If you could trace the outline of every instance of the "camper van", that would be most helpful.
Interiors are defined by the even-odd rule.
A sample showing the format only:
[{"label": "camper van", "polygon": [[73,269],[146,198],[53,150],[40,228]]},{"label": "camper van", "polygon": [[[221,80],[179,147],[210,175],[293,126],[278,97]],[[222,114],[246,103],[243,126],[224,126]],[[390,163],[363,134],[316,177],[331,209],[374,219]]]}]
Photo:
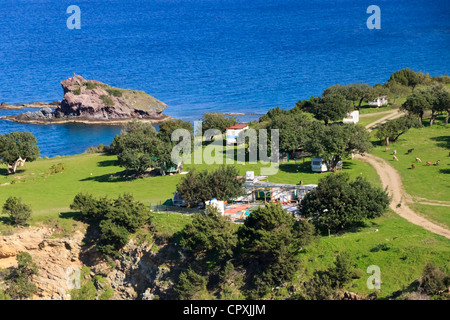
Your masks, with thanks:
[{"label": "camper van", "polygon": [[312,171],[317,172],[324,172],[328,171],[328,166],[327,162],[320,157],[316,157],[312,159],[311,163],[311,167]]}]

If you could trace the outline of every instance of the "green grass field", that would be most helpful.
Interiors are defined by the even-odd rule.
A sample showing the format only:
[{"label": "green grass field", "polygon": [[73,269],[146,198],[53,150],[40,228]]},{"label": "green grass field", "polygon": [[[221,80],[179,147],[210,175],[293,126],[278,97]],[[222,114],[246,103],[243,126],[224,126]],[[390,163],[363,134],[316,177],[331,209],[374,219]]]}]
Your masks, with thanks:
[{"label": "green grass field", "polygon": [[[413,281],[418,279],[426,263],[430,261],[443,268],[446,272],[450,272],[450,240],[429,232],[422,228],[408,222],[391,211],[383,216],[370,222],[367,226],[358,232],[349,232],[339,236],[322,237],[319,243],[300,254],[304,268],[300,274],[303,278],[311,276],[314,271],[327,269],[334,263],[337,252],[345,251],[349,253],[356,267],[364,271],[364,275],[359,279],[353,280],[345,289],[362,294],[368,294],[374,291],[367,288],[366,281],[370,275],[365,272],[370,265],[377,265],[381,271],[381,286],[379,297],[386,298],[396,291],[406,289]],[[389,249],[386,251],[380,250],[374,253],[376,246],[386,244]]]},{"label": "green grass field", "polygon": [[[423,198],[431,200],[446,201],[450,201],[450,127],[443,126],[443,117],[440,117],[432,127],[428,126],[427,119],[425,119],[423,128],[411,129],[405,134],[401,136],[397,142],[390,145],[390,150],[385,152],[385,146],[378,146],[372,150],[372,153],[384,159],[398,171],[401,177],[406,192],[418,201]],[[414,204],[414,208],[418,213],[423,215],[433,221],[446,226],[450,226],[450,207],[442,207],[420,204]],[[400,161],[393,161],[392,150],[397,150],[397,157]],[[439,165],[426,165],[426,161],[431,161],[434,163],[440,159]],[[416,156],[422,160],[421,164],[415,161]],[[407,154],[407,150],[415,148],[410,154]],[[415,169],[410,168],[413,163],[415,165]],[[372,135],[374,138],[375,130]]]}]

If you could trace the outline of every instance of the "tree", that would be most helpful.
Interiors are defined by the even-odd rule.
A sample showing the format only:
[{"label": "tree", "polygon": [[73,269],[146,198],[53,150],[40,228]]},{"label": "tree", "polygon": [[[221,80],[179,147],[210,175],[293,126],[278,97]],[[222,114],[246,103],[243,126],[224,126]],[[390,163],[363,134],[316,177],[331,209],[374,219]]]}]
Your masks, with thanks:
[{"label": "tree", "polygon": [[336,170],[338,162],[354,153],[364,153],[370,150],[371,146],[369,133],[367,131],[364,127],[357,125],[349,124],[326,126],[319,123],[313,123],[308,133],[308,137],[305,143],[305,151],[309,152],[316,156],[320,156],[329,163],[331,170]]},{"label": "tree", "polygon": [[350,256],[347,252],[340,252],[337,257],[333,267],[328,271],[335,287],[341,288],[353,278],[355,271],[355,264],[351,261]]},{"label": "tree", "polygon": [[18,267],[11,273],[7,280],[7,284],[8,286],[5,292],[10,298],[15,300],[19,299],[23,299],[30,298],[38,290],[35,284],[31,282],[32,277],[38,274],[38,269],[37,265],[33,261],[31,255],[27,252],[21,252],[16,257],[18,263]]},{"label": "tree", "polygon": [[22,226],[26,224],[31,217],[32,212],[30,206],[26,205],[27,204],[22,203],[22,199],[11,196],[6,201],[3,207],[2,214],[8,214],[13,225]]},{"label": "tree", "polygon": [[405,68],[391,74],[389,81],[390,82],[394,81],[406,86],[412,87],[413,91],[414,90],[416,86],[425,82],[426,76],[424,73],[420,72],[416,72],[411,69],[407,68]]},{"label": "tree", "polygon": [[395,81],[390,81],[386,83],[386,86],[390,93],[393,98],[393,103],[394,105],[399,98],[407,96],[411,91],[411,89],[407,86]]},{"label": "tree", "polygon": [[175,119],[177,120],[170,120],[163,123],[159,125],[159,130],[158,135],[160,139],[167,142],[172,143],[172,141],[171,137],[173,132],[178,129],[184,129],[188,131],[192,134],[193,132],[193,128],[191,122],[187,121],[183,121],[179,119]]},{"label": "tree", "polygon": [[382,144],[388,146],[392,142],[397,142],[398,138],[402,135],[406,133],[411,128],[418,128],[422,125],[414,119],[408,116],[405,117],[401,117],[393,120],[388,121],[377,128],[376,133],[376,137],[381,140]]},{"label": "tree", "polygon": [[326,94],[321,97],[314,107],[313,112],[316,119],[324,121],[326,126],[330,121],[341,121],[348,113],[352,111],[352,107],[345,97],[339,94]]},{"label": "tree", "polygon": [[171,153],[172,145],[170,141],[162,140],[159,138],[155,129],[151,124],[146,124],[136,120],[128,123],[125,127],[121,134],[116,136],[111,146],[112,153],[117,154],[119,165],[124,167],[128,170],[133,170],[140,174],[144,173],[148,168],[158,166],[164,163],[171,163]]},{"label": "tree", "polygon": [[328,232],[341,230],[348,226],[354,225],[361,222],[365,219],[372,219],[382,215],[388,207],[390,200],[386,191],[371,185],[368,181],[361,177],[357,177],[355,181],[350,181],[348,173],[335,173],[319,180],[318,187],[307,193],[300,203],[300,210],[303,215],[312,219],[315,225],[320,228],[325,228]]},{"label": "tree", "polygon": [[106,197],[95,199],[92,195],[80,193],[75,196],[72,204],[70,206],[72,210],[79,210],[82,214],[84,220],[90,224],[100,235],[98,244],[98,249],[103,253],[107,255],[118,255],[119,250],[128,243],[129,235],[135,232],[145,224],[151,222],[148,210],[144,204],[138,201],[135,201],[132,195],[126,193],[113,200]]},{"label": "tree", "polygon": [[237,243],[237,234],[236,236],[234,225],[223,216],[211,207],[207,207],[205,214],[200,213],[195,215],[192,221],[192,224],[187,225],[183,231],[180,243],[181,247],[189,248],[197,257],[204,257],[209,261],[216,261],[220,262],[229,259],[232,255]]},{"label": "tree", "polygon": [[15,131],[0,136],[0,162],[8,164],[8,172],[11,174],[15,174],[18,166],[23,166],[26,161],[32,162],[38,158],[40,153],[39,147],[37,145],[37,139],[32,133],[28,132],[23,132]]},{"label": "tree", "polygon": [[227,117],[222,113],[217,112],[213,113],[205,113],[202,118],[202,134],[209,129],[216,129],[223,133],[226,131],[226,128],[237,124],[238,123],[237,119],[233,116],[227,116]]},{"label": "tree", "polygon": [[443,85],[437,84],[430,87],[430,93],[433,98],[431,104],[431,110],[432,112],[430,120],[429,125],[432,126],[435,120],[437,113],[447,111],[447,115],[445,121],[445,125],[449,124],[448,123],[448,119],[450,114],[450,91],[446,89]]},{"label": "tree", "polygon": [[197,273],[192,269],[188,267],[188,270],[180,274],[179,279],[174,289],[178,293],[181,300],[195,300],[199,293],[206,289],[206,285],[207,281],[205,277]]},{"label": "tree", "polygon": [[[311,239],[311,232],[315,232],[310,228],[303,228],[298,226],[301,222],[295,220],[292,214],[283,209],[279,204],[270,203],[253,211],[238,231],[239,245],[241,257],[248,268],[248,272],[252,275],[250,282],[255,291],[256,295],[260,296],[266,294],[271,287],[290,280],[295,272],[298,268],[299,262],[296,258],[296,253],[302,249],[305,243],[303,238]],[[303,233],[298,231],[303,229]]]},{"label": "tree", "polygon": [[419,90],[421,91],[415,92],[408,96],[405,102],[401,105],[401,110],[407,111],[411,115],[418,116],[419,123],[422,123],[423,116],[426,110],[428,110],[432,108],[433,101],[433,97],[429,90]]},{"label": "tree", "polygon": [[289,152],[293,152],[300,148],[303,148],[307,139],[307,133],[311,124],[311,120],[305,113],[301,112],[297,112],[289,114],[280,114],[273,117],[271,123],[269,127],[271,129],[279,129],[279,146],[281,150]]},{"label": "tree", "polygon": [[199,203],[205,204],[205,202],[214,198],[225,201],[229,201],[242,195],[243,193],[243,180],[237,179],[238,173],[237,169],[233,166],[227,166],[223,165],[214,171],[209,172],[207,171],[198,172],[195,170],[190,170],[188,174],[184,176],[177,186],[177,190],[188,206],[198,205]]}]

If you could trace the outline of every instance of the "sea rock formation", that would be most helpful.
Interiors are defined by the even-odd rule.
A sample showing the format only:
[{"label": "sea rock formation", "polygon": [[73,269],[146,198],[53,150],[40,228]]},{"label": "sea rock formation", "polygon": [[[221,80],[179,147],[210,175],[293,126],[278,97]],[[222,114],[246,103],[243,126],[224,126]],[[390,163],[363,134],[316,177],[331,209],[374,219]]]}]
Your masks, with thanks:
[{"label": "sea rock formation", "polygon": [[64,92],[64,97],[59,107],[55,110],[54,115],[57,118],[67,117],[70,118],[83,118],[95,120],[122,119],[140,118],[141,119],[157,119],[165,117],[162,112],[167,106],[167,105],[144,92],[133,90],[115,88],[95,80],[87,80],[77,74],[72,77],[61,82]]}]

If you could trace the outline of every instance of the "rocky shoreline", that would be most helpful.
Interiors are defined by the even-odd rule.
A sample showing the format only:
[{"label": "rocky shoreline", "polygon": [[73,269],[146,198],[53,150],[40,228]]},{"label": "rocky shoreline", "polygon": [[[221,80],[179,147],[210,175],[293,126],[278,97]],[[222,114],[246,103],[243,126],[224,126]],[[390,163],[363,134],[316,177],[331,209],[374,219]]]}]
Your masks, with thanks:
[{"label": "rocky shoreline", "polygon": [[42,124],[68,124],[73,123],[97,125],[101,125],[122,126],[128,122],[136,119],[143,122],[147,123],[156,124],[160,124],[173,119],[172,117],[165,115],[158,119],[136,118],[112,119],[98,119],[96,120],[84,118],[54,118],[30,119],[26,119],[21,117],[23,114],[19,116],[8,116],[0,117],[0,119],[8,120],[13,121],[19,123]]}]

